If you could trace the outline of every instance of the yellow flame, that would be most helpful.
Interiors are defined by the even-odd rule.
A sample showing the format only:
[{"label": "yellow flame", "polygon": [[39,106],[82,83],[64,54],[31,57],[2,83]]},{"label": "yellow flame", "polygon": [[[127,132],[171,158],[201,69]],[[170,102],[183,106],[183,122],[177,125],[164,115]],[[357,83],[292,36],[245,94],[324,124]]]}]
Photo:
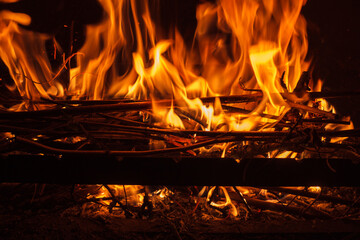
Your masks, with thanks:
[{"label": "yellow flame", "polygon": [[[1,57],[8,67],[16,85],[15,89],[25,98],[32,99],[56,97],[64,97],[95,99],[118,97],[125,97],[133,99],[158,99],[167,98],[174,99],[174,104],[185,109],[206,123],[205,130],[230,130],[255,130],[263,120],[258,116],[265,112],[281,117],[289,109],[280,94],[283,90],[279,80],[281,75],[285,72],[283,81],[290,92],[294,89],[302,72],[309,67],[305,59],[307,48],[306,20],[299,14],[304,2],[295,0],[287,1],[220,0],[216,3],[206,2],[198,5],[196,12],[197,26],[192,47],[188,47],[175,25],[169,35],[164,35],[159,27],[154,25],[147,1],[140,4],[133,0],[98,0],[106,13],[101,23],[87,26],[85,43],[76,55],[77,66],[70,69],[70,77],[68,86],[58,78],[59,74],[51,68],[45,52],[44,42],[51,37],[43,34],[30,32],[19,27],[18,23],[29,24],[31,18],[21,13],[1,12],[0,17],[2,31],[0,39],[1,45]],[[251,114],[225,114],[219,102],[205,106],[198,98],[208,96],[243,94],[245,90],[240,85],[246,88],[261,90],[265,95],[259,106],[254,106]],[[182,127],[175,113],[172,109],[162,121],[176,121],[171,126]],[[269,124],[275,120],[266,120]]]},{"label": "yellow flame", "polygon": [[276,156],[276,158],[295,158],[297,154],[296,152],[286,151],[285,151],[281,153]]},{"label": "yellow flame", "polygon": [[312,186],[308,188],[308,191],[316,193],[320,193],[321,191],[321,187],[319,186]]},{"label": "yellow flame", "polygon": [[[137,185],[108,185],[114,195],[122,199],[122,202],[126,202],[133,205],[137,206],[141,206],[143,202],[143,193],[140,193],[139,190],[143,189],[143,186]],[[95,197],[100,199],[105,198],[111,198],[112,196],[109,191],[109,190],[102,186],[97,192],[95,195],[89,195],[88,198]],[[113,200],[102,200],[104,204],[109,205],[112,201]]]}]

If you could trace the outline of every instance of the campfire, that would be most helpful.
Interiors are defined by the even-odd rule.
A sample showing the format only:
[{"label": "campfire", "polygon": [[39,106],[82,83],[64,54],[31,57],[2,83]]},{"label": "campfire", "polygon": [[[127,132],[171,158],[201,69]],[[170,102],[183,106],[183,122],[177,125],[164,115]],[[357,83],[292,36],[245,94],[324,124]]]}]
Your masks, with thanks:
[{"label": "campfire", "polygon": [[[312,64],[312,52],[308,53],[307,24],[301,11],[306,1],[199,1],[192,17],[197,25],[187,29],[174,17],[164,20],[161,7],[167,5],[152,1],[99,0],[97,4],[102,13],[101,19],[82,28],[75,22],[63,26],[61,32],[69,33],[67,37],[32,30],[32,17],[25,13],[8,10],[0,10],[0,57],[6,69],[1,76],[3,83],[0,114],[1,181],[44,184],[74,184],[71,192],[77,203],[89,214],[117,215],[129,218],[150,218],[157,214],[168,219],[175,218],[174,207],[188,217],[247,220],[259,214],[258,208],[270,216],[280,215],[287,218],[359,219],[358,191],[350,186],[359,186],[359,130],[355,129],[349,117],[339,115],[327,99],[339,99],[360,93],[322,91],[323,79],[315,79],[312,73],[316,65]],[[0,1],[10,9],[15,1]],[[176,225],[170,223],[176,233],[180,237]],[[39,197],[38,187],[33,196]]]}]

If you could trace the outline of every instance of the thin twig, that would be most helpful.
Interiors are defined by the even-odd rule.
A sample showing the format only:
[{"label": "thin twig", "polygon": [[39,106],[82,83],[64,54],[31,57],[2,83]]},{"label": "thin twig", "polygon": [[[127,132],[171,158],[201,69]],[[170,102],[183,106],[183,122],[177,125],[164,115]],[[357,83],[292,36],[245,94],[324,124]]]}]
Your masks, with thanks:
[{"label": "thin twig", "polygon": [[353,201],[348,199],[341,198],[334,196],[321,194],[319,197],[319,194],[311,192],[304,190],[299,190],[294,188],[278,187],[268,187],[270,188],[265,188],[267,189],[278,192],[282,192],[291,194],[296,195],[312,198],[314,198],[318,197],[319,200],[329,201],[330,202],[344,204],[349,205],[353,203]]},{"label": "thin twig", "polygon": [[[117,117],[111,116],[107,114],[97,113],[98,115],[103,117],[106,118],[114,120],[124,124],[131,125],[149,127],[157,127],[157,126],[152,125],[145,123],[137,121],[131,120],[124,118]],[[158,127],[158,128],[162,128],[160,127]]]},{"label": "thin twig", "polygon": [[182,152],[190,150],[217,143],[228,142],[234,140],[230,138],[222,138],[209,140],[182,147],[169,148],[163,149],[150,150],[140,151],[128,151],[106,150],[75,150],[61,149],[52,147],[18,136],[15,138],[20,142],[21,142],[35,146],[44,150],[61,154],[89,155],[108,155],[131,156],[139,156],[154,155],[170,153],[175,152]]},{"label": "thin twig", "polygon": [[253,215],[252,209],[251,209],[243,195],[236,187],[237,186],[233,186],[233,188],[235,191],[239,196],[242,201],[246,207],[246,208],[251,215]]},{"label": "thin twig", "polygon": [[[276,203],[268,201],[258,199],[248,196],[244,196],[249,205],[252,205],[257,208],[266,209],[283,212],[284,211],[291,214],[295,214],[301,216],[312,218],[317,217],[315,218],[329,219],[330,215],[326,213],[321,211],[317,211],[316,209],[312,209],[303,215],[302,214],[303,208],[294,206],[285,206],[281,203]],[[233,195],[231,199],[235,199],[240,200],[237,195]]]},{"label": "thin twig", "polygon": [[323,189],[322,187],[320,190],[320,191],[315,199],[304,209],[303,208],[302,214],[305,214],[307,210],[308,211],[316,201],[318,201],[318,200],[322,193]]},{"label": "thin twig", "polygon": [[126,216],[132,215],[128,210],[126,206],[125,206],[120,202],[112,191],[110,187],[108,185],[104,184],[103,185],[107,190],[110,194],[112,198],[112,201],[116,202],[124,211]]},{"label": "thin twig", "polygon": [[306,111],[307,112],[309,112],[320,115],[325,116],[331,119],[334,119],[338,118],[338,115],[333,113],[317,109],[318,108],[315,108],[300,104],[287,101],[287,103],[290,107]]}]

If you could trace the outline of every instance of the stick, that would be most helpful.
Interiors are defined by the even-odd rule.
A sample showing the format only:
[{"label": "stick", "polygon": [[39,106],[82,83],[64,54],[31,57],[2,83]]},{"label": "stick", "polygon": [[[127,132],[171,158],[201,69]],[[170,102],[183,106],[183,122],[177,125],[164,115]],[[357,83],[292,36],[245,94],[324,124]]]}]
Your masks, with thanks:
[{"label": "stick", "polygon": [[[154,128],[141,127],[122,125],[105,123],[101,122],[87,121],[82,121],[80,122],[88,125],[92,125],[103,126],[103,127],[123,129],[127,132],[134,132],[152,134],[168,134],[182,136],[192,136],[196,134],[197,136],[216,137],[222,136],[231,137],[235,137],[232,141],[243,140],[256,140],[263,141],[276,139],[280,137],[289,136],[289,131],[229,131],[231,132],[223,131],[210,131],[188,130],[181,130]],[[316,132],[319,137],[360,137],[360,129],[351,129],[353,130],[329,131],[318,131]],[[0,131],[27,132],[42,133],[44,130],[7,125],[0,125]],[[81,134],[81,132],[73,131],[51,131],[45,133],[50,134],[57,134],[61,135],[72,134]],[[101,134],[109,133],[109,134],[113,132],[115,134],[124,132],[123,131],[119,132],[113,130],[105,131],[95,131],[89,130],[90,133],[103,133]],[[299,136],[294,133],[293,137]]]},{"label": "stick", "polygon": [[[63,114],[80,114],[98,112],[108,112],[115,111],[119,112],[126,111],[135,111],[152,109],[153,101],[143,101],[141,102],[128,102],[130,103],[123,102],[111,104],[96,105],[88,106],[82,106],[70,108],[52,109],[43,110],[35,111],[13,112],[0,112],[0,118],[28,118],[46,116],[55,116]],[[201,98],[203,103],[207,103],[214,102],[216,98],[219,98],[222,103],[229,103],[227,102],[235,103],[244,102],[255,101],[262,98],[262,93],[257,93],[259,94],[240,95]],[[175,101],[171,99],[166,100],[158,100],[153,102],[157,104],[155,105],[161,106],[168,107],[172,105]]]},{"label": "stick", "polygon": [[299,207],[291,206],[284,206],[283,204],[279,203],[270,202],[246,196],[244,196],[244,197],[249,204],[262,209],[266,209],[283,212],[303,216],[308,218],[312,218],[317,217],[315,218],[329,219],[331,215],[329,215],[324,212],[320,211],[316,211],[315,209],[311,209],[310,208],[308,212],[303,213],[303,208]]},{"label": "stick", "polygon": [[[53,103],[68,104],[93,105],[108,104],[112,104],[122,102],[134,102],[134,100],[128,99],[106,99],[104,100],[53,100]],[[310,99],[322,98],[328,99],[331,98],[356,97],[360,97],[360,92],[352,91],[348,91],[346,92],[307,92]],[[1,103],[6,105],[10,104],[11,105],[18,104],[25,101],[30,101],[35,104],[52,104],[52,103],[39,100],[15,99],[1,99]],[[258,93],[254,94],[240,95],[244,97],[237,99],[238,102],[242,102],[253,101],[260,99],[262,97],[262,93]],[[220,100],[223,100],[227,102],[232,102],[233,95],[226,97],[220,97]],[[207,97],[203,98],[199,98],[205,102],[210,102],[214,100],[214,97]],[[235,94],[234,96],[235,100],[237,98]],[[290,94],[295,94],[293,93],[287,93]]]},{"label": "stick", "polygon": [[309,112],[320,115],[325,116],[331,119],[335,119],[339,117],[337,116],[339,115],[328,112],[314,108],[308,106],[295,103],[288,101],[287,102],[287,103],[290,107],[306,111],[307,112]]},{"label": "stick", "polygon": [[190,150],[217,143],[227,142],[232,140],[226,139],[216,139],[205,141],[182,147],[169,148],[163,149],[150,150],[140,151],[128,151],[106,150],[75,150],[61,149],[48,146],[19,136],[16,136],[17,141],[25,143],[44,150],[50,152],[61,154],[85,155],[107,155],[112,156],[110,155],[127,156],[143,156],[163,154],[177,152],[182,152]]},{"label": "stick", "polygon": [[303,119],[302,118],[301,123],[314,123],[327,124],[331,123],[335,124],[350,125],[350,121],[346,121],[333,119],[325,119],[313,118],[311,119]]},{"label": "stick", "polygon": [[118,121],[118,122],[128,125],[142,126],[147,127],[156,127],[149,124],[137,121],[131,120],[124,118],[116,117],[106,114],[104,114],[98,113],[98,115],[103,117],[106,118]]},{"label": "stick", "polygon": [[[118,204],[119,204],[120,208],[124,211],[126,216],[131,215],[132,217],[132,214],[128,211],[127,207],[122,204],[115,195],[112,191],[112,190],[108,185],[104,184],[103,186],[105,187],[110,194],[112,198],[112,202],[113,201]],[[112,209],[108,210],[111,211],[111,210]]]},{"label": "stick", "polygon": [[[111,104],[107,104],[87,106],[81,106],[72,108],[52,109],[36,111],[20,112],[0,112],[0,118],[26,118],[30,117],[51,116],[67,113],[68,114],[79,114],[96,112],[127,111],[146,110],[152,108],[152,101],[143,101],[141,102],[122,102]],[[262,98],[262,93],[255,93],[257,94],[239,95],[226,96],[212,97],[208,97],[200,98],[203,103],[209,103],[214,102],[216,98],[220,99],[221,103],[238,103],[256,101]],[[298,104],[287,101],[291,107],[300,109],[322,115],[326,116],[333,119],[338,115],[330,113],[321,110]],[[174,101],[176,106],[176,101],[172,100],[159,100],[154,102],[159,106],[170,107]],[[317,93],[313,92],[311,96],[321,96],[321,93]],[[326,96],[335,95],[327,94],[329,95],[323,94]]]},{"label": "stick", "polygon": [[272,188],[267,188],[267,189],[272,191],[288,193],[290,194],[302,196],[313,198],[317,198],[317,196],[319,200],[329,201],[330,202],[343,204],[350,205],[353,203],[353,200],[352,200],[341,198],[334,196],[321,194],[320,197],[318,193],[315,193],[304,190],[300,190],[292,188],[278,187],[270,187]]},{"label": "stick", "polygon": [[243,202],[247,209],[251,216],[252,215],[253,215],[252,209],[251,209],[242,193],[236,188],[236,186],[231,187],[233,188],[236,193],[237,193],[241,200]]}]

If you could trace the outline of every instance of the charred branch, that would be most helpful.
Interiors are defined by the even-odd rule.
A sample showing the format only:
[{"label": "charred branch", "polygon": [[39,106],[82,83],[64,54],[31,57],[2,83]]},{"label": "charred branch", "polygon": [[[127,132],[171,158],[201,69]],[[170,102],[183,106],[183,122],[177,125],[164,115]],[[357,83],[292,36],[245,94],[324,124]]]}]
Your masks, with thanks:
[{"label": "charred branch", "polygon": [[[60,105],[68,105],[68,107],[63,107],[59,109],[49,109],[36,111],[16,112],[12,112],[4,111],[0,112],[0,118],[31,118],[45,116],[58,116],[64,114],[71,114],[76,115],[90,113],[118,111],[117,112],[146,110],[152,108],[152,101],[127,102],[124,98],[120,100],[90,101],[51,101],[47,103],[56,103]],[[203,103],[212,103],[218,98],[222,104],[233,103],[253,102],[259,100],[263,97],[263,93],[254,93],[256,94],[209,97],[200,98]],[[288,102],[291,107],[298,108],[303,110],[312,112],[332,118],[335,118],[336,115],[328,112],[294,103]],[[312,100],[316,98],[339,97],[349,96],[343,93],[333,93],[311,92],[307,93]],[[169,107],[174,103],[176,106],[176,100],[160,100],[156,101],[156,105]],[[352,92],[352,95],[358,96],[360,93],[356,92]],[[85,103],[80,106],[72,106],[81,103]],[[287,93],[285,97],[291,93]]]},{"label": "charred branch", "polygon": [[310,210],[312,211],[304,212],[304,208],[292,206],[288,206],[284,205],[284,204],[271,202],[257,199],[249,197],[245,197],[245,198],[249,204],[261,209],[264,209],[278,211],[305,217],[308,218],[312,218],[316,217],[317,218],[327,219],[331,216],[330,215],[324,212],[318,210],[312,209]]},{"label": "charred branch", "polygon": [[330,195],[321,194],[313,192],[307,191],[306,189],[302,190],[297,189],[293,188],[279,187],[273,187],[271,188],[267,188],[268,190],[273,191],[286,193],[294,195],[307,197],[312,198],[318,198],[319,200],[323,200],[335,203],[345,204],[348,205],[352,205],[354,201],[352,200],[342,198]]},{"label": "charred branch", "polygon": [[[89,105],[96,105],[109,104],[124,103],[135,102],[130,99],[116,99],[94,100],[53,100],[49,101],[48,99],[34,100],[27,100],[18,98],[20,99],[1,99],[1,103],[5,105],[13,105],[18,104],[25,101],[28,101],[34,104],[48,104],[71,105],[80,105],[84,106]],[[356,91],[347,91],[345,92],[308,92],[306,93],[310,99],[324,98],[325,99],[335,98],[354,97],[360,97],[360,92]],[[234,95],[230,96],[219,97],[222,102],[226,103],[241,102],[245,102],[256,101],[262,97],[262,93],[257,93],[255,94],[247,94],[239,96]],[[213,97],[206,97],[200,99],[204,102],[213,102],[215,98]]]}]

